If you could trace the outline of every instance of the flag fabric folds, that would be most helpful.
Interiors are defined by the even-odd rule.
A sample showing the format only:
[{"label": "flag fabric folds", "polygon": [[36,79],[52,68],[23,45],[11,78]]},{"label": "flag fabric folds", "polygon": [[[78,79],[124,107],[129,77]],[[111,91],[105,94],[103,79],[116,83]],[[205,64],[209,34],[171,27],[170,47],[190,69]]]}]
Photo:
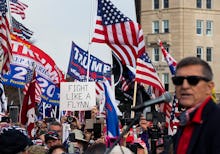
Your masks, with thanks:
[{"label": "flag fabric folds", "polygon": [[151,62],[151,61],[146,52],[145,52],[137,59],[136,76],[135,80],[140,83],[143,83],[153,87],[153,88],[158,89],[161,95],[165,90],[160,80],[158,75]]},{"label": "flag fabric folds", "polygon": [[0,52],[1,52],[1,56],[3,56],[2,70],[1,73],[4,74],[10,71],[10,64],[12,60],[12,49],[11,45],[10,30],[8,19],[6,15],[7,11],[7,7],[6,0],[2,0],[1,2],[0,0],[0,43],[1,47]]},{"label": "flag fabric folds", "polygon": [[110,85],[108,81],[106,80],[104,83],[105,99],[106,99],[105,102],[106,115],[107,131],[107,136],[110,137],[118,137],[120,134],[119,130],[118,115],[120,112],[116,104],[116,102],[113,94],[113,90],[112,90]]},{"label": "flag fabric folds", "polygon": [[[167,128],[168,126],[168,133],[169,135],[173,135],[174,134],[173,127],[178,125],[179,121],[177,119],[178,113],[179,115],[178,106],[178,101],[175,94],[174,93],[173,102],[168,103],[164,104],[164,106],[163,111],[165,112],[166,124]],[[176,61],[167,51],[164,47],[162,42],[163,41],[159,40],[158,41],[161,48],[161,50],[166,61],[170,69],[170,71],[173,77],[175,75],[177,62]]]},{"label": "flag fabric folds", "polygon": [[[91,81],[102,81],[105,76],[110,82],[111,78],[111,65],[107,63],[104,62],[98,58],[92,55],[92,54],[89,56],[90,60],[89,62],[88,57],[88,52],[87,52],[78,46],[73,42],[72,41],[72,45],[69,63],[67,74],[76,79],[80,81],[87,81],[87,77],[90,82]],[[88,64],[89,66],[89,75],[87,76]]]},{"label": "flag fabric folds", "polygon": [[29,8],[27,7],[29,6],[25,4],[20,1],[16,0],[11,0],[9,1],[11,12],[12,13],[22,16],[20,17],[23,19],[25,19],[25,11],[24,13],[25,9]]},{"label": "flag fabric folds", "polygon": [[33,31],[32,31],[27,28],[22,24],[19,22],[13,17],[12,18],[12,25],[13,31],[12,33],[28,41],[32,37],[33,33]]},{"label": "flag fabric folds", "polygon": [[173,57],[167,52],[163,45],[162,41],[159,40],[159,45],[160,43],[161,50],[166,61],[169,66],[170,70],[172,75],[175,75],[176,67],[177,63]]},{"label": "flag fabric folds", "polygon": [[141,55],[141,53],[145,51],[145,45],[144,41],[143,32],[140,25],[136,22],[133,21],[127,17],[122,13],[108,0],[98,0],[98,6],[96,23],[94,33],[94,35],[92,39],[92,42],[102,43],[106,43],[113,51],[122,62],[122,64],[131,65],[129,66],[135,67],[136,65],[136,60],[139,55]]},{"label": "flag fabric folds", "polygon": [[35,133],[34,127],[35,119],[36,121],[36,116],[35,111],[36,103],[39,103],[40,100],[39,100],[41,93],[41,92],[40,88],[36,79],[36,75],[35,71],[34,71],[31,82],[28,82],[25,87],[23,91],[24,93],[24,97],[22,106],[20,114],[20,120],[21,124],[26,125],[27,125],[27,130],[30,137],[33,138]]}]

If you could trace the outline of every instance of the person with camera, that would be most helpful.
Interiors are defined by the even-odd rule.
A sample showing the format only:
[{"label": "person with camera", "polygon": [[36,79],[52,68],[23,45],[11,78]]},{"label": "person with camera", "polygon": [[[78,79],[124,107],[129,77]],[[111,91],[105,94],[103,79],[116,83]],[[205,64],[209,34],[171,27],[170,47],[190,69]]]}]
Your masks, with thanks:
[{"label": "person with camera", "polygon": [[181,113],[179,118],[180,122],[180,126],[178,127],[177,132],[174,137],[174,153],[181,154],[220,154],[220,130],[219,132],[220,124],[220,109],[212,99],[212,90],[214,87],[213,77],[213,73],[211,68],[209,64],[205,61],[199,58],[195,57],[188,57],[183,59],[177,64],[175,76],[172,77],[173,84],[175,85],[176,95],[179,103],[185,110]]}]

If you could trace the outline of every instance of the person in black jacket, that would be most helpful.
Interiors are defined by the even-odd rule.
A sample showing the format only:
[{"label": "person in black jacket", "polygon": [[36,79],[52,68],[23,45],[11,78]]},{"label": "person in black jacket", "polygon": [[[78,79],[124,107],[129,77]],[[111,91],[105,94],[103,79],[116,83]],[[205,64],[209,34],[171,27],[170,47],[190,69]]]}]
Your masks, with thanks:
[{"label": "person in black jacket", "polygon": [[180,125],[174,137],[174,153],[181,154],[219,154],[220,152],[220,114],[220,107],[215,104],[211,97],[212,91],[214,87],[213,76],[212,70],[208,63],[201,59],[196,57],[188,57],[181,60],[177,65],[176,69],[176,73],[174,77],[172,77],[173,84],[175,85],[176,95],[178,99],[180,105],[186,109],[180,114]]}]

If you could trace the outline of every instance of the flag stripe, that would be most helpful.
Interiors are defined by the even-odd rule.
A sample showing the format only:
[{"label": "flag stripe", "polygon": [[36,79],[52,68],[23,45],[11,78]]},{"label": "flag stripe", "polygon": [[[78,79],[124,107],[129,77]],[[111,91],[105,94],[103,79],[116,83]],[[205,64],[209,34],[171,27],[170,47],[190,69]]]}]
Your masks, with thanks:
[{"label": "flag stripe", "polygon": [[140,58],[138,58],[137,61],[136,75],[136,79],[134,79],[138,82],[153,86],[154,87],[158,89],[163,92],[165,91],[161,82],[160,81],[160,80],[154,68],[153,69],[153,65],[150,63],[145,62],[145,61]]},{"label": "flag stripe", "polygon": [[12,60],[12,54],[11,41],[10,36],[9,23],[7,18],[6,15],[1,12],[0,15],[1,13],[0,20],[0,33],[1,47],[4,53],[3,61],[2,66],[2,74],[3,74],[9,71],[10,69],[10,63]]}]

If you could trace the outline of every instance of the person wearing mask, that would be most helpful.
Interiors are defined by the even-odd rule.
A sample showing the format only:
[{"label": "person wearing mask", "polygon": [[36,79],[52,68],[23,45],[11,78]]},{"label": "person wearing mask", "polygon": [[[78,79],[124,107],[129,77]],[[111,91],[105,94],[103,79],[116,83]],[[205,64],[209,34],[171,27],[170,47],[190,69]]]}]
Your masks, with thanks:
[{"label": "person wearing mask", "polygon": [[208,63],[201,59],[196,57],[186,57],[181,60],[177,65],[176,70],[176,74],[172,78],[173,83],[175,86],[176,95],[179,103],[185,110],[181,113],[179,118],[180,122],[180,126],[178,128],[173,140],[174,146],[174,153],[181,154],[215,154],[220,153],[220,141],[219,143],[220,135],[220,130],[219,132],[220,124],[220,109],[212,99],[212,89],[214,88],[213,75],[212,69]]}]

